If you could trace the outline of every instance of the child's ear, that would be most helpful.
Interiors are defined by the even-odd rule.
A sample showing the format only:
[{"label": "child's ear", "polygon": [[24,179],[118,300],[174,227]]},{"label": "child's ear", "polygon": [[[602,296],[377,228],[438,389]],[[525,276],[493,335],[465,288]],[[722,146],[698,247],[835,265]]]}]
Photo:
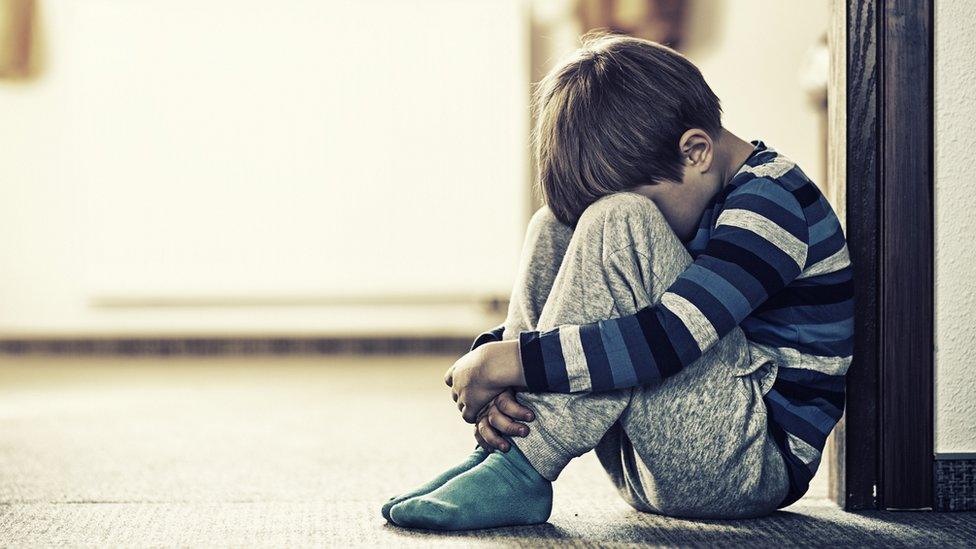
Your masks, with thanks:
[{"label": "child's ear", "polygon": [[697,128],[692,128],[683,133],[679,141],[679,150],[687,168],[694,169],[701,173],[707,172],[710,168],[712,162],[714,150],[714,144],[710,135],[704,130]]}]

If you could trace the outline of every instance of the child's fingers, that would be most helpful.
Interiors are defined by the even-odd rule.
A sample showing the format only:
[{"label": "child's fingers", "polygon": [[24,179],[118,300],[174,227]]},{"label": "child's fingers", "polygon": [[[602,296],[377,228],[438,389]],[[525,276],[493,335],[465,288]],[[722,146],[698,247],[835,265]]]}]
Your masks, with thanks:
[{"label": "child's fingers", "polygon": [[490,445],[483,439],[478,431],[478,427],[476,425],[474,432],[474,438],[476,439],[476,443],[484,450],[490,451],[494,448]]},{"label": "child's fingers", "polygon": [[518,403],[513,394],[509,392],[505,392],[496,397],[495,404],[501,412],[510,417],[527,421],[532,421],[535,417],[530,409]]},{"label": "child's fingers", "polygon": [[477,432],[487,444],[504,452],[507,452],[509,448],[507,441],[496,431],[486,419],[482,419],[477,426]]},{"label": "child's fingers", "polygon": [[528,434],[528,427],[523,424],[514,421],[503,413],[497,407],[492,406],[488,414],[488,421],[494,428],[503,433],[513,436],[524,436]]},{"label": "child's fingers", "polygon": [[464,404],[460,404],[459,408],[461,412],[462,418],[465,422],[473,424],[477,422],[477,412],[470,411],[474,409],[468,407]]}]

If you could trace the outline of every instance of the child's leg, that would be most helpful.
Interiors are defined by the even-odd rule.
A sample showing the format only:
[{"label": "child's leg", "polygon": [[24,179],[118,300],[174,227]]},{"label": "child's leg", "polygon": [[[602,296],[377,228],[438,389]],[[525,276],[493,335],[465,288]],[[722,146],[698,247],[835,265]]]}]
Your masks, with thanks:
[{"label": "child's leg", "polygon": [[[752,364],[747,342],[737,328],[686,369],[660,385],[596,394],[519,393],[519,400],[536,412],[528,436],[514,441],[536,470],[553,481],[569,460],[595,447],[603,465],[629,502],[641,510],[696,516],[747,516],[772,511],[785,495],[786,482],[784,462],[768,436],[760,383],[771,383],[772,371],[760,362]],[[579,324],[629,314],[660,300],[661,293],[691,264],[691,258],[652,201],[638,195],[625,193],[603,198],[587,210],[578,225],[540,317],[537,328],[543,330],[565,324]]]},{"label": "child's leg", "polygon": [[[516,338],[520,331],[534,330],[573,233],[571,228],[559,222],[547,208],[541,208],[533,216],[528,225],[521,253],[520,265],[511,296],[508,313],[505,321],[504,339]],[[412,498],[428,494],[441,487],[450,480],[480,464],[488,456],[488,452],[478,447],[460,463],[413,489],[391,498],[381,507],[381,515],[391,521],[390,512],[395,505]]]},{"label": "child's leg", "polygon": [[[758,370],[744,375],[729,366],[737,363],[717,361],[693,364],[659,386],[637,388],[617,424],[607,433],[595,449],[598,457],[625,500],[637,509],[672,516],[700,518],[736,518],[762,516],[774,511],[786,495],[788,484],[783,458],[768,433],[766,409],[761,397],[775,378],[775,368],[769,363],[758,365]],[[728,356],[734,350],[731,345],[719,354]],[[750,365],[747,357],[738,364]],[[729,336],[739,340],[741,333]]]},{"label": "child's leg", "polygon": [[553,213],[546,207],[541,207],[532,217],[528,225],[521,253],[520,264],[510,299],[508,313],[504,323],[503,339],[516,339],[520,332],[536,330],[541,316],[573,236],[573,229],[557,220]]},{"label": "child's leg", "polygon": [[[508,454],[496,453],[427,496],[413,498],[394,507],[391,513],[397,524],[432,528],[459,529],[538,522],[548,517],[552,491],[543,478],[554,479],[569,460],[597,446],[598,456],[629,502],[642,510],[709,515],[717,500],[734,510],[728,515],[759,513],[754,509],[771,510],[785,492],[785,469],[765,431],[765,410],[757,391],[759,380],[740,329],[710,348],[699,361],[661,386],[666,392],[652,387],[593,394],[520,393],[520,400],[537,412],[528,436],[517,440]],[[537,329],[590,322],[631,313],[658,300],[665,289],[692,261],[656,207],[646,198],[626,193],[604,198],[587,210],[573,234],[550,290],[543,281],[513,301],[505,337],[514,337],[520,329],[532,329],[532,318],[538,315]],[[667,447],[682,437],[649,436],[659,431],[685,433],[695,449],[710,448],[706,453]],[[650,416],[658,399],[660,408],[680,407],[684,414]],[[694,372],[709,371],[716,381],[696,388]],[[658,478],[674,491],[662,500]],[[540,314],[537,301],[525,302],[548,292]],[[715,416],[730,416],[730,421],[712,421]],[[659,460],[659,464],[645,463],[647,455]],[[520,275],[520,283],[533,278]]]}]

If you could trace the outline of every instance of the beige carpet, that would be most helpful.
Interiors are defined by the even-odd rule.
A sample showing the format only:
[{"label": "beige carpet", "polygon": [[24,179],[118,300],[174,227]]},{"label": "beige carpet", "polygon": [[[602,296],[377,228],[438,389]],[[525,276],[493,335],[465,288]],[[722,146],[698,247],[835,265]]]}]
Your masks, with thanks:
[{"label": "beige carpet", "polygon": [[677,520],[637,513],[617,498],[590,456],[573,462],[556,485],[555,511],[549,524],[530,528],[504,529],[452,535],[404,530],[386,525],[377,510],[386,497],[434,474],[471,450],[470,427],[460,422],[440,377],[450,358],[267,358],[243,359],[79,359],[11,358],[0,360],[0,546],[92,545],[168,546],[421,545],[612,545],[616,544],[766,546],[887,545],[962,546],[976,538],[974,514],[896,513],[847,514],[824,502],[806,501],[765,519],[733,522]]}]

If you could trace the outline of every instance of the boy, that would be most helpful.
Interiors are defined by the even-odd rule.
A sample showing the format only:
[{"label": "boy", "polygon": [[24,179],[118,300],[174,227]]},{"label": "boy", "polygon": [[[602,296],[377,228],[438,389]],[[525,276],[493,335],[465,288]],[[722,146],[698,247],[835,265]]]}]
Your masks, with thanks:
[{"label": "boy", "polygon": [[477,425],[478,448],[465,461],[426,484],[387,502],[382,515],[399,526],[454,530],[545,522],[551,513],[552,483],[570,460],[592,449],[626,501],[638,510],[685,517],[737,518],[765,515],[800,498],[817,468],[827,435],[842,415],[845,375],[851,359],[853,301],[850,263],[840,222],[820,192],[795,164],[759,141],[747,143],[721,126],[719,102],[695,66],[676,52],[654,43],[627,37],[603,36],[588,39],[575,56],[546,76],[537,93],[536,153],[545,204],[530,223],[505,325],[481,336],[445,376],[464,419]]}]

